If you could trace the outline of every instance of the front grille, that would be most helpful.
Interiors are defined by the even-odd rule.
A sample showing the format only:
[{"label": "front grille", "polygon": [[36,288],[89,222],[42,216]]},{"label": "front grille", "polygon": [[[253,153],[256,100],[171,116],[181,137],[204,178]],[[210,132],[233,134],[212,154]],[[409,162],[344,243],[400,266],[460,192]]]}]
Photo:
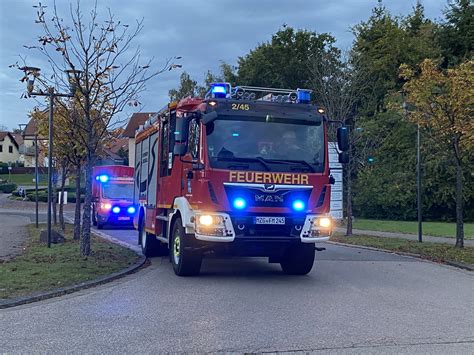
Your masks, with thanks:
[{"label": "front grille", "polygon": [[[270,215],[256,214],[249,216],[235,216],[230,218],[232,222],[236,236],[247,237],[270,237],[293,236],[298,237],[300,234],[300,230],[295,229],[299,226],[303,227],[304,221],[304,217],[289,217],[286,215],[278,215],[272,214]],[[255,224],[254,218],[255,216],[285,217],[285,225]]]},{"label": "front grille", "polygon": [[300,200],[307,204],[312,190],[307,188],[303,189],[289,189],[281,188],[275,191],[266,191],[257,187],[256,188],[225,185],[225,190],[231,207],[233,202],[237,198],[241,198],[245,199],[248,207],[287,207],[291,206],[292,202],[296,200]]}]

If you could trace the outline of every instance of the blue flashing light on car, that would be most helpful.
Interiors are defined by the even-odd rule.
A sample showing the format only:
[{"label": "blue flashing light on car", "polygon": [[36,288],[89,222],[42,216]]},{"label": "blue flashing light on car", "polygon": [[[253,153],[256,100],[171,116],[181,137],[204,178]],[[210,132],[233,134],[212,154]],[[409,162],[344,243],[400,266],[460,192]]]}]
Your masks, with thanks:
[{"label": "blue flashing light on car", "polygon": [[107,182],[109,179],[110,178],[106,175],[98,175],[97,177],[96,175],[96,180],[97,180],[103,183]]},{"label": "blue flashing light on car", "polygon": [[245,208],[247,204],[244,198],[239,197],[235,199],[234,198],[233,204],[234,208],[238,209],[240,210]]},{"label": "blue flashing light on car", "polygon": [[112,208],[112,212],[116,214],[118,214],[120,211],[120,207],[116,206]]},{"label": "blue flashing light on car", "polygon": [[128,206],[127,212],[130,214],[134,214],[136,210],[135,207],[131,206],[129,208]]},{"label": "blue flashing light on car", "polygon": [[299,212],[304,210],[305,208],[305,203],[301,200],[295,200],[292,205],[292,206],[294,210]]}]

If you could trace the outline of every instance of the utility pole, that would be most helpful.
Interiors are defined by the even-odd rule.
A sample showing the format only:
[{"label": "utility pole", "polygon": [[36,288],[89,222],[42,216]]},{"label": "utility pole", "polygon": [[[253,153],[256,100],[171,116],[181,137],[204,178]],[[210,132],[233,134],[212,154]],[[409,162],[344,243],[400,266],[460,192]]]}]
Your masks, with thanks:
[{"label": "utility pole", "polygon": [[47,226],[47,245],[49,249],[51,246],[52,234],[51,223],[52,201],[52,178],[53,170],[52,172],[53,154],[53,122],[54,100],[55,97],[74,97],[77,88],[73,80],[74,74],[79,74],[81,71],[73,70],[65,70],[69,78],[70,88],[70,93],[59,93],[55,92],[55,88],[51,86],[47,88],[47,93],[40,90],[34,93],[34,85],[35,79],[39,77],[40,68],[32,67],[23,67],[19,69],[22,70],[28,78],[27,86],[28,96],[45,96],[49,97],[49,134],[48,153],[48,203]]}]

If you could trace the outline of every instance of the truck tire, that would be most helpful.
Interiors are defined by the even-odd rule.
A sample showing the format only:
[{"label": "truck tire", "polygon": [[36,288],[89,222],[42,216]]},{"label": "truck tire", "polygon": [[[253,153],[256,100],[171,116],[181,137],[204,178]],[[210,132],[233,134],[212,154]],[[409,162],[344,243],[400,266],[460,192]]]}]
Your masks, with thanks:
[{"label": "truck tire", "polygon": [[311,270],[313,266],[315,257],[315,248],[314,244],[304,244],[302,243],[297,245],[290,248],[285,256],[280,263],[282,269],[284,273],[291,275],[304,275],[308,274]]},{"label": "truck tire", "polygon": [[153,234],[146,232],[144,224],[144,219],[142,219],[140,223],[139,230],[139,235],[142,252],[144,256],[149,257],[159,256],[160,248],[160,243]]},{"label": "truck tire", "polygon": [[170,247],[170,257],[174,272],[179,276],[194,276],[199,274],[202,262],[202,256],[200,252],[189,249],[192,239],[192,235],[186,235],[182,223],[181,218],[178,217],[173,224]]}]

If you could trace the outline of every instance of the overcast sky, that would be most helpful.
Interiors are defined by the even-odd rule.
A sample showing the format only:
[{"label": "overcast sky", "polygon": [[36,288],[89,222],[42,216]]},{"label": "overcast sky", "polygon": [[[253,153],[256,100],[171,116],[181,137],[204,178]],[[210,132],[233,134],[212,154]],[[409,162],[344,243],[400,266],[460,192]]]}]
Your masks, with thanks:
[{"label": "overcast sky", "polygon": [[[133,24],[136,19],[144,18],[144,30],[136,40],[136,45],[140,45],[144,57],[154,57],[156,66],[164,63],[165,59],[175,56],[182,56],[180,63],[192,78],[200,82],[208,69],[217,73],[221,61],[236,65],[238,56],[243,56],[260,43],[267,41],[284,24],[295,28],[330,33],[337,39],[337,45],[342,49],[349,48],[354,38],[350,29],[370,16],[372,8],[377,5],[377,0],[192,0],[97,0],[100,13],[105,13],[108,7],[123,23]],[[25,87],[19,80],[21,76],[19,71],[7,67],[19,59],[18,54],[26,55],[28,64],[48,70],[43,58],[37,57],[37,52],[27,50],[22,46],[36,44],[39,28],[35,23],[36,11],[33,7],[38,2],[31,0],[0,0],[0,116],[0,124],[10,129],[17,128],[19,123],[27,123],[27,114],[35,104],[33,99],[19,99]],[[147,89],[140,98],[142,106],[133,110],[157,111],[167,103],[169,89],[178,87],[180,71],[173,71],[160,75],[147,84]],[[385,5],[393,15],[406,15],[411,11],[417,0],[382,0]],[[443,0],[422,0],[427,18],[440,19],[447,2]],[[60,11],[66,15],[70,0],[56,0]],[[93,4],[93,0],[81,0],[81,7],[86,10]],[[49,5],[46,11],[50,13],[52,1],[42,0],[42,4]],[[121,118],[130,115],[133,111],[129,111],[122,114]]]}]

